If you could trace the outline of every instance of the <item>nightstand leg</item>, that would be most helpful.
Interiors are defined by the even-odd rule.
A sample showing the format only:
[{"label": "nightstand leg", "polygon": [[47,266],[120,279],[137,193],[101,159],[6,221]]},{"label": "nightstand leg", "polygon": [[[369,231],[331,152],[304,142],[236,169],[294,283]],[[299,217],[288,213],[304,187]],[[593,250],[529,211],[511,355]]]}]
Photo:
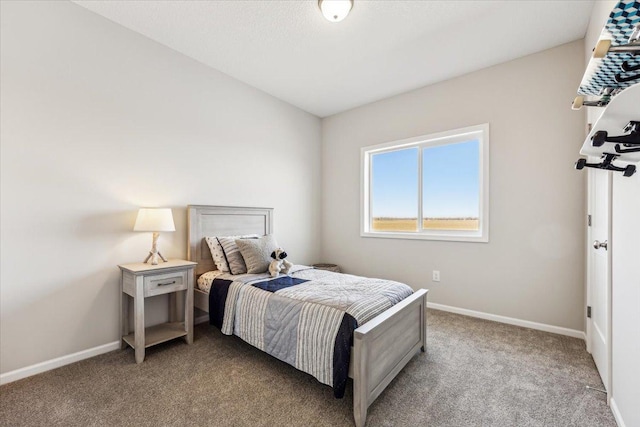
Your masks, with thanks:
[{"label": "nightstand leg", "polygon": [[144,310],[144,296],[143,277],[139,275],[135,280],[141,282],[136,284],[136,295],[134,299],[135,313],[134,321],[135,335],[135,357],[136,363],[141,363],[144,361],[145,353],[145,333]]},{"label": "nightstand leg", "polygon": [[193,311],[194,307],[193,302],[193,274],[189,274],[189,281],[187,290],[185,292],[186,294],[184,299],[185,301],[184,320],[185,318],[185,328],[187,332],[186,340],[187,344],[192,344],[193,340]]},{"label": "nightstand leg", "polygon": [[[121,305],[121,336],[123,337],[129,334],[129,296],[122,292]],[[128,344],[121,338],[121,349],[125,349]]]}]

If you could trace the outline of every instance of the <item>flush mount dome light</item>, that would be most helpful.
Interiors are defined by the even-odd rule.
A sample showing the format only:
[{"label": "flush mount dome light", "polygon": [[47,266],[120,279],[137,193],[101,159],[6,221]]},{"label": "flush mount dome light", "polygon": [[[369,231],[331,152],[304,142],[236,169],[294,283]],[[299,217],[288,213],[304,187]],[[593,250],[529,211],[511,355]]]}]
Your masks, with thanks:
[{"label": "flush mount dome light", "polygon": [[318,0],[318,5],[323,15],[328,21],[333,22],[339,22],[343,20],[349,13],[353,6],[353,0]]}]

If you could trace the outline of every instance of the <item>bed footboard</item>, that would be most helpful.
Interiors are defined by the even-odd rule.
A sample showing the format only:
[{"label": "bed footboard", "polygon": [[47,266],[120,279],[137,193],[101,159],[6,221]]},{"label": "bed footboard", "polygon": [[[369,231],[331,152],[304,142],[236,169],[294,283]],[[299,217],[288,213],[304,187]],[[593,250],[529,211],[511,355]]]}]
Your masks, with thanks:
[{"label": "bed footboard", "polygon": [[354,331],[353,364],[353,389],[354,415],[356,427],[364,427],[366,420],[367,409],[399,372],[420,349],[424,352],[426,347],[426,308],[427,290],[420,289],[407,298]]}]

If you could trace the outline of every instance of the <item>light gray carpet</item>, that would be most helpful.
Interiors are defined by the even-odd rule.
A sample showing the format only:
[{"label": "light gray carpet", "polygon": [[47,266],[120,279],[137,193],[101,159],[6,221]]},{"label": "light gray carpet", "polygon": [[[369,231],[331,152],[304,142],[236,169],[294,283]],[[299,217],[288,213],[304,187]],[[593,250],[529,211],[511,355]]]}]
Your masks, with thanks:
[{"label": "light gray carpet", "polygon": [[[351,384],[344,399],[334,399],[331,389],[305,374],[253,348],[236,337],[226,337],[209,325],[198,325],[194,345],[188,346],[181,340],[149,348],[144,364],[135,365],[132,349],[113,352],[0,387],[0,423],[4,426],[197,426],[353,426]],[[585,389],[585,385],[603,387],[594,365],[581,340],[437,311],[429,310],[428,352],[415,357],[369,409],[368,426],[616,426],[603,394]]]}]

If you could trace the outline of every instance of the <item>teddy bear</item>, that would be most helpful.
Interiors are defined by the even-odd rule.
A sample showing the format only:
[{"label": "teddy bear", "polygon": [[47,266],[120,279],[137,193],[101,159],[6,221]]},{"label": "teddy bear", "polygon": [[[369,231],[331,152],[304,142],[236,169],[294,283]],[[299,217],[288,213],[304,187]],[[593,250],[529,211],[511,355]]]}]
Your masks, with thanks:
[{"label": "teddy bear", "polygon": [[286,261],[287,253],[282,248],[278,248],[271,253],[271,258],[273,258],[269,266],[269,271],[271,276],[274,277],[278,276],[279,273],[288,274],[293,264],[287,260]]}]

